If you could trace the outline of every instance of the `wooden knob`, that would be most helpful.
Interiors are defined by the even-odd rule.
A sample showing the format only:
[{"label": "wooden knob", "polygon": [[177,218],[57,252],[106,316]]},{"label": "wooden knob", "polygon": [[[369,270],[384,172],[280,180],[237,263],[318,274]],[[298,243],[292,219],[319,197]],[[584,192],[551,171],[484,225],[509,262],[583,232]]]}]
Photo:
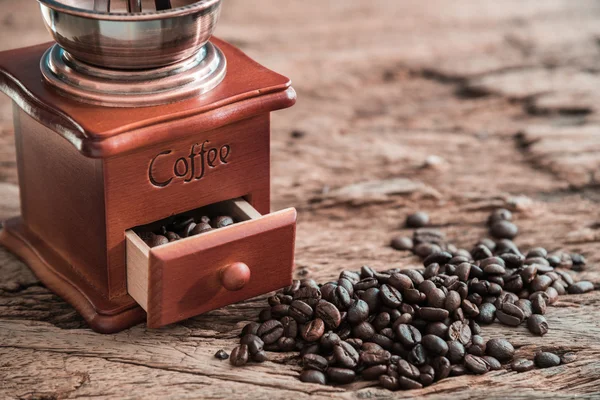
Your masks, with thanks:
[{"label": "wooden knob", "polygon": [[250,268],[244,263],[240,262],[236,262],[231,264],[224,268],[220,272],[220,279],[222,286],[226,289],[230,291],[236,291],[241,289],[247,284],[250,279],[251,273]]}]

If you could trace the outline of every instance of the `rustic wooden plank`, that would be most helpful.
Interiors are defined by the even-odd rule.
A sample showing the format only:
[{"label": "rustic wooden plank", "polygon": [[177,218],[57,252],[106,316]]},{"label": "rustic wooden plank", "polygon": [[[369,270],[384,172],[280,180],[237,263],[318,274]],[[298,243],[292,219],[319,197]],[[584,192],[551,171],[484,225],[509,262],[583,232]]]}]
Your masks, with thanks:
[{"label": "rustic wooden plank", "polygon": [[[502,205],[512,209],[521,232],[516,241],[525,248],[536,245],[584,253],[590,268],[576,276],[600,283],[600,166],[598,94],[598,21],[600,10],[594,1],[404,1],[307,1],[286,3],[285,14],[274,0],[253,1],[227,0],[217,33],[271,68],[292,77],[300,101],[294,108],[274,115],[272,122],[273,210],[295,205],[299,210],[296,275],[323,281],[334,278],[342,269],[357,269],[365,263],[377,268],[418,266],[418,258],[386,247],[391,236],[411,233],[400,225],[407,213],[421,208],[458,245],[468,248],[485,233],[484,221],[491,210]],[[340,398],[391,397],[390,393],[362,381],[345,387],[323,387],[301,383],[295,378],[300,368],[295,354],[273,354],[270,362],[238,369],[211,357],[218,348],[232,349],[242,325],[254,319],[265,303],[265,296],[208,313],[159,330],[149,330],[143,325],[109,336],[92,333],[70,306],[44,288],[20,261],[0,248],[0,397],[34,398],[155,398],[242,397],[251,393],[254,398]],[[502,399],[508,393],[530,398],[600,397],[600,291],[585,295],[564,297],[547,315],[551,330],[543,339],[531,336],[524,327],[510,328],[495,324],[484,328],[484,337],[507,337],[518,346],[518,355],[529,356],[540,349],[578,352],[575,364],[521,374],[499,371],[479,377],[470,376],[448,379],[423,390],[401,393],[405,397]],[[16,214],[19,208],[9,100],[0,101],[0,219]],[[13,2],[0,22],[0,49],[40,43],[48,38],[33,3]]]}]

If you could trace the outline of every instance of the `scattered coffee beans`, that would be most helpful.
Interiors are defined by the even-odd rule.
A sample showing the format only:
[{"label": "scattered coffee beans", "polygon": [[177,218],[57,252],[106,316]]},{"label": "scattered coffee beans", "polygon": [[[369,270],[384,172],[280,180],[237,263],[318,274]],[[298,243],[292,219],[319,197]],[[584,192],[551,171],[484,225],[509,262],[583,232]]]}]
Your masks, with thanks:
[{"label": "scattered coffee beans", "polygon": [[236,222],[229,216],[218,216],[211,218],[208,216],[202,216],[197,219],[190,216],[182,216],[184,215],[170,218],[162,222],[161,227],[154,231],[149,231],[142,228],[136,230],[136,233],[151,247],[155,247],[184,238],[204,233],[216,229],[228,226]]},{"label": "scattered coffee beans", "polygon": [[515,327],[525,322],[531,333],[542,336],[548,332],[548,324],[543,315],[560,295],[569,293],[580,294],[595,289],[591,282],[576,282],[567,270],[575,265],[585,265],[585,258],[565,253],[549,253],[541,247],[533,248],[524,255],[511,240],[518,232],[509,210],[495,210],[487,220],[490,231],[497,241],[485,238],[479,241],[471,251],[459,249],[447,242],[443,233],[435,229],[423,228],[430,221],[425,213],[416,213],[407,218],[407,226],[417,227],[412,238],[399,237],[392,240],[392,247],[399,250],[410,250],[423,258],[424,268],[417,269],[376,271],[364,265],[358,272],[343,270],[337,279],[320,285],[310,278],[297,281],[268,299],[269,306],[259,313],[259,322],[251,322],[243,328],[240,343],[231,353],[230,362],[237,366],[250,361],[265,361],[267,351],[300,351],[303,369],[300,375],[301,381],[322,384],[348,384],[357,379],[374,380],[388,390],[405,390],[421,388],[448,377],[468,374],[483,374],[509,363],[513,371],[522,372],[538,367],[546,368],[574,361],[576,357],[574,353],[566,353],[561,357],[548,352],[537,353],[534,361],[523,359],[513,360],[515,349],[507,339],[497,338],[486,341],[481,335],[480,324],[490,324],[497,321]]},{"label": "scattered coffee beans", "polygon": [[215,353],[214,357],[221,360],[224,360],[229,358],[229,355],[225,350],[221,349]]}]

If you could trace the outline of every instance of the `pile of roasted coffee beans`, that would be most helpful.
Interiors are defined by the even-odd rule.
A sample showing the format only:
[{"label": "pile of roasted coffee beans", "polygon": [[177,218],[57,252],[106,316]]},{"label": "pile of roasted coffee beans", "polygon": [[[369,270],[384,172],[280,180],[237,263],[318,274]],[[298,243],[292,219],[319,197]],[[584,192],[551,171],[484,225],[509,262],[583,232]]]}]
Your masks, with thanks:
[{"label": "pile of roasted coffee beans", "polygon": [[[459,249],[446,241],[442,232],[427,227],[430,218],[424,213],[417,213],[407,217],[406,226],[417,228],[412,238],[400,237],[392,239],[392,247],[401,250],[411,250],[423,258],[424,269],[395,269],[379,272],[364,265],[359,272],[343,271],[337,280],[320,285],[311,279],[297,280],[290,286],[268,299],[269,306],[259,313],[259,322],[251,322],[242,329],[240,345],[231,352],[230,363],[239,367],[250,361],[261,362],[267,359],[266,351],[300,351],[304,368],[299,377],[304,382],[346,384],[358,379],[377,380],[385,388],[392,390],[421,388],[447,377],[468,374],[481,374],[509,365],[514,371],[523,372],[536,367],[545,368],[575,361],[575,353],[566,353],[561,356],[548,352],[537,353],[534,360],[514,359],[515,348],[505,339],[485,340],[481,335],[480,324],[490,324],[496,321],[513,327],[524,322],[533,334],[542,336],[548,332],[548,323],[544,317],[547,307],[557,301],[559,295],[570,293],[584,293],[595,289],[591,282],[575,282],[567,269],[583,269],[586,260],[581,256],[562,253],[549,254],[544,248],[534,248],[523,254],[511,240],[518,232],[509,210],[496,210],[489,218],[490,233],[497,240],[483,239],[470,251]],[[217,357],[224,358],[219,351]]]},{"label": "pile of roasted coffee beans", "polygon": [[153,232],[142,229],[136,232],[150,247],[154,247],[178,240],[210,231],[214,229],[222,228],[236,223],[231,216],[218,216],[211,218],[208,216],[202,216],[197,219],[191,216],[178,216],[168,220],[157,230]]}]

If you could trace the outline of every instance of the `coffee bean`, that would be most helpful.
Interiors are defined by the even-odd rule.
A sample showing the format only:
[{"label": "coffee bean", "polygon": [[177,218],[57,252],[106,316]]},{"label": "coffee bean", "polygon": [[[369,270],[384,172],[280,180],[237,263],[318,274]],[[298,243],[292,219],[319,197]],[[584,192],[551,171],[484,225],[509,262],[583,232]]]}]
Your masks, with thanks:
[{"label": "coffee bean", "polygon": [[502,365],[501,365],[500,361],[495,358],[491,356],[483,356],[484,361],[487,363],[491,371],[492,370],[498,370],[502,369]]},{"label": "coffee bean", "polygon": [[540,352],[535,355],[534,360],[536,366],[540,368],[548,368],[560,365],[560,357],[553,353],[549,352]]},{"label": "coffee bean", "polygon": [[496,316],[499,321],[504,324],[510,326],[517,326],[523,321],[517,317],[509,315],[502,311],[498,310],[496,312]]},{"label": "coffee bean", "polygon": [[416,287],[424,281],[424,279],[421,273],[420,273],[416,270],[408,269],[410,270],[404,270],[400,272],[400,273],[405,275],[410,278],[413,283],[414,286]]},{"label": "coffee bean", "polygon": [[319,340],[323,336],[325,329],[325,324],[322,319],[318,318],[310,321],[303,325],[301,330],[301,334],[302,338],[308,342],[314,342]]},{"label": "coffee bean", "polygon": [[339,310],[331,303],[325,300],[320,300],[316,307],[315,312],[316,317],[323,320],[327,329],[335,329],[340,325],[341,321],[341,316]]},{"label": "coffee bean", "polygon": [[282,323],[276,320],[272,319],[262,323],[258,329],[257,334],[264,343],[265,344],[271,344],[276,342],[283,334],[283,328]]},{"label": "coffee bean", "polygon": [[466,299],[463,299],[461,307],[465,315],[472,318],[477,317],[479,314],[479,309],[477,305]]},{"label": "coffee bean", "polygon": [[490,368],[486,361],[481,357],[472,355],[473,354],[467,354],[465,357],[465,364],[466,368],[475,374],[483,374],[489,371]]},{"label": "coffee bean", "polygon": [[381,312],[376,316],[372,323],[375,329],[380,332],[387,327],[388,327],[391,321],[391,317],[389,313],[387,312]]},{"label": "coffee bean", "polygon": [[411,238],[407,237],[397,236],[392,239],[391,243],[391,247],[397,250],[403,251],[408,250],[412,250],[413,246],[413,241]]},{"label": "coffee bean", "polygon": [[440,356],[444,356],[448,351],[448,345],[443,339],[438,336],[429,334],[422,337],[422,344],[425,348],[428,351],[432,354]]},{"label": "coffee bean", "polygon": [[522,358],[514,360],[511,364],[511,369],[517,372],[525,372],[533,370],[535,367],[535,365],[533,361]]},{"label": "coffee bean", "polygon": [[501,311],[505,314],[509,316],[517,318],[519,321],[519,323],[523,321],[525,317],[524,312],[520,308],[513,304],[509,303],[504,303],[501,308]]},{"label": "coffee bean", "polygon": [[248,334],[252,334],[256,335],[259,328],[261,324],[256,322],[251,322],[244,326],[244,327],[241,332],[240,336],[242,337]]},{"label": "coffee bean", "polygon": [[569,286],[568,291],[569,294],[580,294],[587,293],[594,290],[594,286],[592,282],[586,281],[581,281]]},{"label": "coffee bean", "polygon": [[368,318],[369,314],[369,308],[367,303],[363,300],[356,300],[348,309],[347,315],[347,319],[350,323],[354,324],[358,324],[364,321]]},{"label": "coffee bean", "polygon": [[442,251],[434,253],[433,253],[426,257],[423,262],[424,266],[428,266],[431,264],[436,263],[440,265],[445,265],[451,258],[452,260],[452,255],[447,252]]},{"label": "coffee bean", "polygon": [[407,275],[399,273],[392,273],[394,274],[391,274],[388,284],[392,286],[401,291],[408,289],[413,287],[413,283],[412,281]]},{"label": "coffee bean", "polygon": [[296,321],[292,317],[288,316],[284,316],[280,321],[283,327],[283,336],[291,338],[296,338],[298,333],[298,325]]},{"label": "coffee bean", "polygon": [[494,223],[490,226],[490,233],[493,237],[501,239],[513,239],[518,233],[518,227],[511,222],[505,220],[501,220]]},{"label": "coffee bean", "polygon": [[452,340],[447,342],[448,347],[448,351],[446,356],[450,361],[453,364],[461,363],[463,360],[466,353],[464,345],[460,342],[456,340]]},{"label": "coffee bean", "polygon": [[420,372],[419,381],[422,385],[427,386],[433,383],[435,376],[435,371],[432,366],[428,365],[424,365],[420,367],[419,368]]},{"label": "coffee bean", "polygon": [[387,370],[387,366],[385,365],[374,365],[372,366],[367,368],[362,371],[361,376],[363,379],[368,380],[377,380],[381,375],[385,374]]},{"label": "coffee bean", "polygon": [[344,384],[350,383],[355,380],[356,374],[352,369],[344,368],[332,367],[327,369],[327,377],[332,381],[337,383]]},{"label": "coffee bean", "polygon": [[432,359],[431,364],[434,369],[435,373],[435,377],[436,381],[438,381],[446,378],[449,376],[451,369],[451,364],[447,357],[439,356]]},{"label": "coffee bean", "polygon": [[379,286],[379,283],[377,279],[373,277],[370,277],[362,279],[360,281],[354,284],[354,290],[358,291],[359,290],[365,290]]},{"label": "coffee bean", "polygon": [[418,366],[420,366],[426,363],[427,359],[426,353],[424,347],[420,344],[416,344],[410,352],[408,356],[408,360],[414,364]]},{"label": "coffee bean", "polygon": [[496,317],[495,312],[496,314],[496,308],[493,304],[489,303],[483,303],[479,308],[479,314],[477,317],[477,321],[483,324],[490,324],[494,321]]},{"label": "coffee bean", "polygon": [[372,338],[375,333],[376,333],[374,328],[369,322],[365,321],[363,321],[363,322],[357,325],[352,328],[352,333],[354,336],[363,340],[368,340]]},{"label": "coffee bean", "polygon": [[443,339],[447,338],[449,327],[442,322],[435,322],[427,325],[425,333],[435,335]]},{"label": "coffee bean", "polygon": [[461,306],[462,300],[460,295],[457,291],[451,290],[450,290],[444,301],[444,307],[447,311],[452,312],[459,308]]},{"label": "coffee bean", "polygon": [[548,324],[546,320],[542,315],[534,314],[527,321],[527,326],[529,331],[537,335],[544,336],[548,331]]},{"label": "coffee bean", "polygon": [[359,359],[359,354],[353,346],[343,341],[338,344],[334,346],[333,352],[337,365],[344,367],[350,368],[354,368],[357,366]]},{"label": "coffee bean", "polygon": [[294,339],[283,336],[278,339],[277,344],[278,349],[282,351],[291,351],[295,350],[296,346],[296,340]]},{"label": "coffee bean", "polygon": [[181,238],[177,233],[169,231],[167,231],[164,236],[171,242],[176,241],[181,239]]},{"label": "coffee bean", "polygon": [[461,321],[454,321],[450,326],[448,332],[448,340],[454,340],[458,341],[464,345],[467,345],[471,339],[472,332],[468,323]]},{"label": "coffee bean", "polygon": [[306,370],[302,371],[300,375],[300,379],[302,382],[319,384],[324,385],[327,383],[326,378],[324,373],[320,371],[310,369],[312,370]]},{"label": "coffee bean", "polygon": [[408,348],[411,348],[422,341],[422,336],[418,329],[411,325],[403,324],[399,324],[396,328],[395,333],[398,339],[402,344]]},{"label": "coffee bean", "polygon": [[530,286],[530,290],[534,291],[543,291],[547,289],[552,283],[552,279],[549,276],[545,275],[539,275],[531,282]]},{"label": "coffee bean", "polygon": [[229,354],[222,349],[220,349],[215,353],[214,357],[221,360],[224,360],[229,358]]},{"label": "coffee bean", "polygon": [[471,252],[472,256],[474,260],[480,260],[491,257],[493,255],[491,251],[485,246],[480,244],[480,245],[475,246]]},{"label": "coffee bean", "polygon": [[518,268],[522,267],[525,259],[524,256],[518,253],[505,252],[505,253],[499,256],[504,260],[505,264],[506,267],[511,268]]},{"label": "coffee bean", "polygon": [[319,355],[315,354],[305,354],[302,359],[303,365],[305,369],[309,369],[316,370],[324,372],[328,367],[328,360],[323,357]]},{"label": "coffee bean", "polygon": [[328,353],[332,351],[335,345],[339,344],[341,342],[341,338],[335,333],[331,331],[328,331],[320,338],[319,343],[320,348],[325,352]]},{"label": "coffee bean", "polygon": [[420,372],[418,368],[414,365],[403,359],[398,360],[398,373],[402,376],[412,379],[418,379],[420,375]]},{"label": "coffee bean", "polygon": [[370,366],[371,365],[376,365],[387,364],[391,358],[391,354],[389,351],[381,349],[371,349],[369,350],[365,350],[360,352],[359,359],[362,365]]},{"label": "coffee bean", "polygon": [[400,389],[400,384],[399,386],[398,378],[387,375],[382,375],[380,376],[379,377],[379,384],[384,388],[388,390],[395,391]]},{"label": "coffee bean", "polygon": [[429,217],[427,213],[423,212],[417,212],[407,216],[406,221],[406,226],[410,228],[419,228],[427,226],[429,222]]},{"label": "coffee bean", "polygon": [[419,256],[420,257],[424,258],[430,255],[430,254],[438,252],[442,250],[438,245],[431,243],[419,243],[417,244],[416,244],[413,250],[415,254]]},{"label": "coffee bean", "polygon": [[524,316],[525,319],[529,318],[533,313],[533,308],[532,303],[530,300],[526,299],[519,299],[516,303],[515,301],[515,306],[519,307],[523,312]]},{"label": "coffee bean", "polygon": [[196,224],[190,233],[190,236],[201,234],[212,230],[213,229],[210,224],[202,222],[201,222],[197,224]]},{"label": "coffee bean", "polygon": [[219,216],[212,221],[214,228],[221,228],[234,224],[234,223],[233,219],[229,216]]},{"label": "coffee bean", "polygon": [[515,352],[514,348],[510,342],[504,339],[490,339],[486,344],[486,354],[493,357],[497,359],[501,362],[507,362],[512,360]]},{"label": "coffee bean", "polygon": [[424,386],[420,383],[416,381],[403,376],[398,377],[398,382],[401,389],[408,390],[419,389],[423,387]]},{"label": "coffee bean", "polygon": [[381,286],[379,294],[382,300],[383,304],[389,307],[395,308],[399,306],[402,302],[402,295],[395,287],[385,284]]},{"label": "coffee bean", "polygon": [[248,350],[250,354],[254,354],[257,352],[262,350],[264,346],[264,343],[262,339],[256,335],[252,334],[247,334],[241,338],[240,343],[248,346]]},{"label": "coffee bean", "polygon": [[486,345],[486,344],[482,336],[478,335],[473,335],[471,341],[471,345],[467,347],[467,353],[481,357],[485,355]]},{"label": "coffee bean", "polygon": [[450,372],[449,376],[455,377],[457,376],[461,376],[467,374],[468,371],[464,365],[456,364],[451,366]]},{"label": "coffee bean", "polygon": [[572,352],[567,352],[560,356],[561,362],[563,364],[568,364],[573,362],[576,361],[577,357],[576,353]]},{"label": "coffee bean", "polygon": [[441,308],[425,307],[421,307],[419,311],[419,315],[423,320],[430,321],[444,321],[449,316],[449,312],[445,309]]},{"label": "coffee bean", "polygon": [[489,216],[487,222],[488,226],[490,226],[499,221],[511,221],[512,219],[512,214],[509,210],[502,208],[501,208],[494,210]]},{"label": "coffee bean", "polygon": [[233,349],[230,355],[230,363],[235,366],[240,366],[244,365],[248,362],[249,354],[248,349],[248,345],[243,344]]}]

